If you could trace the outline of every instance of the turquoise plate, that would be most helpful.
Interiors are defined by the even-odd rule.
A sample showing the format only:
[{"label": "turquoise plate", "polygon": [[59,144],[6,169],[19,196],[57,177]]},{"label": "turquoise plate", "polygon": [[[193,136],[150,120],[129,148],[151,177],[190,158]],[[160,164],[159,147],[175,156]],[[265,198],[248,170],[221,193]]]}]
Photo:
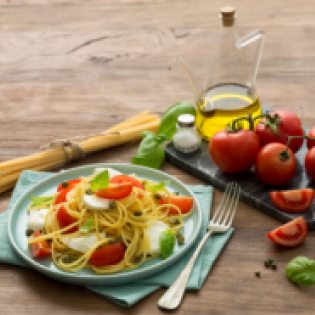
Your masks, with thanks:
[{"label": "turquoise plate", "polygon": [[[8,232],[10,241],[17,254],[23,258],[29,265],[38,271],[50,277],[60,281],[76,284],[85,285],[112,285],[137,281],[153,274],[161,271],[174,263],[183,256],[196,240],[201,228],[201,210],[197,200],[191,191],[181,182],[168,174],[148,168],[139,166],[124,164],[95,164],[91,165],[75,168],[56,174],[49,178],[39,182],[21,196],[14,205],[10,214],[8,222]],[[30,201],[30,195],[37,196],[49,196],[56,192],[56,188],[62,181],[77,178],[80,176],[87,176],[91,175],[95,167],[110,167],[119,171],[124,174],[131,174],[135,173],[138,177],[158,182],[169,180],[171,181],[168,187],[169,191],[178,191],[180,195],[193,197],[194,201],[194,211],[189,217],[185,218],[185,225],[183,229],[183,234],[186,240],[185,244],[176,246],[172,255],[166,261],[159,258],[146,262],[137,269],[115,273],[110,275],[98,275],[87,269],[84,269],[74,273],[69,273],[61,270],[55,266],[51,259],[47,258],[35,260],[31,257],[30,251],[27,242],[26,232],[27,226],[27,214],[26,209]]]}]

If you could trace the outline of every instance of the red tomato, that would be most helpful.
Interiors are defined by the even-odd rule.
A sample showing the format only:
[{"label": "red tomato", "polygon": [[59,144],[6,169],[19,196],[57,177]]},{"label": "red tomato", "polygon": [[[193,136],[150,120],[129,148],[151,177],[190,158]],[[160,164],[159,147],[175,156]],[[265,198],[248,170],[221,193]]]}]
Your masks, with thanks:
[{"label": "red tomato", "polygon": [[73,189],[75,187],[73,186],[69,186],[69,187],[64,189],[60,191],[55,200],[55,204],[59,204],[65,202],[66,202],[66,197],[69,191]]},{"label": "red tomato", "polygon": [[129,182],[125,182],[127,183],[109,185],[111,186],[108,187],[100,190],[94,191],[94,192],[97,196],[103,198],[116,200],[124,198],[130,195],[132,191],[133,184]]},{"label": "red tomato", "polygon": [[292,190],[276,192],[270,192],[270,197],[275,206],[285,211],[290,212],[301,212],[310,207],[314,198],[314,190],[310,188],[298,190]]},{"label": "red tomato", "polygon": [[[58,222],[61,228],[64,228],[68,226],[73,224],[73,223],[77,222],[77,219],[69,215],[65,208],[62,205],[58,210],[56,215],[57,217]],[[73,233],[77,231],[78,231],[78,227],[76,226],[65,232],[68,233]]]},{"label": "red tomato", "polygon": [[308,152],[305,157],[305,168],[307,172],[308,175],[314,180],[315,180],[315,146],[308,151]]},{"label": "red tomato", "polygon": [[125,246],[121,241],[120,243],[116,243],[109,245],[106,246],[96,250],[91,256],[89,260],[90,264],[96,267],[101,267],[118,264],[124,257],[125,251],[126,251]]},{"label": "red tomato", "polygon": [[247,170],[254,164],[255,160],[260,148],[259,138],[257,136],[252,130],[243,129],[235,132],[230,132],[226,130],[219,131],[214,135],[209,144],[209,152],[215,164],[222,170],[227,173],[241,173]]},{"label": "red tomato", "polygon": [[125,175],[115,175],[110,181],[111,184],[131,183],[135,187],[137,187],[143,190],[145,190],[145,188],[140,181],[131,176]]},{"label": "red tomato", "polygon": [[[182,214],[188,213],[193,207],[193,198],[189,197],[177,196],[170,196],[170,198],[167,196],[162,196],[160,200],[160,203],[163,204],[167,204],[171,203],[171,204],[175,205],[180,208]],[[170,209],[169,213],[172,214],[178,214],[178,212],[176,210],[172,209]]]},{"label": "red tomato", "polygon": [[[51,253],[51,249],[49,243],[45,240],[43,240],[36,243],[34,243],[30,245],[31,249],[31,253],[32,257],[37,258],[45,257]],[[36,230],[33,235],[34,239],[35,238],[43,235],[38,231]]]},{"label": "red tomato", "polygon": [[280,155],[286,148],[285,144],[277,143],[271,143],[261,148],[257,156],[255,166],[258,177],[264,182],[270,185],[281,185],[286,183],[290,181],[293,177],[295,173],[296,167],[296,160],[294,155],[291,149],[288,149],[289,157],[287,160],[281,160]]},{"label": "red tomato", "polygon": [[283,225],[272,231],[267,234],[268,238],[274,242],[280,245],[291,247],[296,246],[302,243],[306,237],[308,229],[306,221],[302,217],[298,217],[298,218],[284,225]]},{"label": "red tomato", "polygon": [[[281,121],[276,122],[275,128],[277,129],[279,135],[276,135],[270,126],[263,123],[267,121],[265,117],[255,126],[255,131],[259,138],[261,146],[274,142],[279,143],[286,144],[288,139],[284,135],[297,136],[303,136],[304,133],[301,122],[297,115],[295,113],[285,110],[278,110],[269,114],[273,119],[276,113]],[[303,138],[299,139],[292,139],[290,143],[290,148],[294,153],[298,151],[302,145],[304,139]]]},{"label": "red tomato", "polygon": [[59,192],[70,187],[74,187],[82,181],[82,179],[76,179],[72,180],[68,180],[67,183],[68,181],[68,186],[66,187],[61,186],[63,185],[62,183],[60,184],[59,185],[57,189],[58,193]]},{"label": "red tomato", "polygon": [[[308,149],[310,149],[315,146],[315,140],[311,140],[307,139],[307,145]],[[315,127],[312,127],[309,132],[308,135],[310,137],[315,139]]]}]

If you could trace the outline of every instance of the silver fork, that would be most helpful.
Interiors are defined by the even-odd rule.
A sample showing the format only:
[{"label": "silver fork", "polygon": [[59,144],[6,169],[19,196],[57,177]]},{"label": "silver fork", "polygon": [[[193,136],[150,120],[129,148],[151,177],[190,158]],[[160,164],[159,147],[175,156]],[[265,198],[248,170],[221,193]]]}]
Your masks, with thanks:
[{"label": "silver fork", "polygon": [[208,224],[207,232],[198,246],[190,260],[174,282],[164,294],[158,302],[158,306],[164,309],[172,310],[178,307],[184,294],[188,280],[197,258],[207,240],[212,233],[225,233],[230,227],[234,217],[238,204],[241,189],[238,184],[233,182],[228,184],[218,208],[215,214]]}]

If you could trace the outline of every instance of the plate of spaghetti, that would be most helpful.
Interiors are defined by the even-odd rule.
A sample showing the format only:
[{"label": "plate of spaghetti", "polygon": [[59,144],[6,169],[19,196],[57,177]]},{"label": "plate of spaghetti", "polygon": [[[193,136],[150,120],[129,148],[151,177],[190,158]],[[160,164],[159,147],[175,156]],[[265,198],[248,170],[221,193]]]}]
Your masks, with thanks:
[{"label": "plate of spaghetti", "polygon": [[140,166],[125,164],[96,164],[72,169],[54,175],[38,183],[20,197],[12,208],[8,222],[9,239],[17,254],[25,260],[31,267],[48,276],[64,282],[86,285],[112,285],[137,281],[169,267],[182,257],[196,240],[201,228],[201,210],[194,195],[183,183],[166,173]]}]

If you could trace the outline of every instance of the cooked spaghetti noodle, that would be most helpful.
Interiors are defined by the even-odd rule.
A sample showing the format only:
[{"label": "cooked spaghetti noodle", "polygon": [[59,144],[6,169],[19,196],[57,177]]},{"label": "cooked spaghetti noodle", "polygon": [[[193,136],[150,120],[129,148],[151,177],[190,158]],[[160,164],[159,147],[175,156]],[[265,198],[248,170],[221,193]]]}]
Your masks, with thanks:
[{"label": "cooked spaghetti noodle", "polygon": [[[64,202],[56,204],[57,193],[50,201],[45,202],[38,206],[31,202],[27,211],[38,211],[38,209],[50,209],[46,215],[42,235],[29,238],[29,244],[34,245],[44,240],[50,241],[52,258],[56,266],[67,272],[75,272],[83,268],[91,268],[98,274],[108,274],[136,268],[148,260],[155,258],[159,255],[153,252],[150,246],[150,240],[148,228],[160,220],[169,227],[175,236],[184,224],[183,217],[188,216],[192,210],[183,214],[178,206],[171,203],[172,194],[164,188],[158,192],[159,196],[168,197],[169,203],[160,204],[156,192],[133,186],[130,195],[112,203],[110,209],[96,210],[89,209],[84,202],[84,196],[91,187],[92,176],[85,178],[81,178],[79,183],[68,192]],[[100,266],[96,266],[90,263],[91,256],[100,249],[116,243],[123,243],[125,248],[123,258],[117,263]],[[94,235],[98,238],[95,244],[83,253],[69,247],[69,240]],[[72,219],[71,224],[61,228],[57,213],[62,207]],[[82,226],[90,220],[94,223],[92,228],[88,232],[82,233]],[[156,184],[150,181],[150,185]]]}]

